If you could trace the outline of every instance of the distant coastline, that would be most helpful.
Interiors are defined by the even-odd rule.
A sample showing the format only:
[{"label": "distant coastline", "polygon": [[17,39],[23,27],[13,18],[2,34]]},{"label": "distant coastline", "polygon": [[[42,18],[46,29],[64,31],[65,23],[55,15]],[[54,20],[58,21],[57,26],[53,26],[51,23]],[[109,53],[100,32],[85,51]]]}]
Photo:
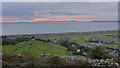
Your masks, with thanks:
[{"label": "distant coastline", "polygon": [[116,31],[120,31],[118,30],[102,30],[100,31],[88,31],[76,32],[60,32],[48,33],[40,33],[28,34],[16,34],[10,35],[12,34],[8,35],[1,35],[3,36],[7,36],[20,35],[37,35],[41,34],[39,35],[46,34],[60,34],[73,33],[86,33],[99,32],[103,32]]},{"label": "distant coastline", "polygon": [[[81,21],[72,20],[68,21],[37,21],[40,22],[120,22],[120,21]],[[2,22],[2,24],[15,23],[35,23],[33,22]],[[37,23],[37,22],[36,21],[36,23]]]},{"label": "distant coastline", "polygon": [[91,21],[94,22],[120,22],[120,21]]}]

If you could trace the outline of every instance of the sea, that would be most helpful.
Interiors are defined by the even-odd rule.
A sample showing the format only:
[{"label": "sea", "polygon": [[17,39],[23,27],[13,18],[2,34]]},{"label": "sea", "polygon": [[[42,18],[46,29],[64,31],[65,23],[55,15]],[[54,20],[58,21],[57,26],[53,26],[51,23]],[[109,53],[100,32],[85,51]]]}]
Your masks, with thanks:
[{"label": "sea", "polygon": [[39,34],[50,33],[54,33],[69,32],[81,32],[96,31],[101,31],[114,30],[118,30],[118,22],[72,22],[74,21],[65,22],[61,21],[63,22],[57,21],[59,22],[45,21],[47,22],[43,21],[42,21],[40,22],[27,22],[11,23],[2,23],[2,35],[13,35],[28,34]]}]

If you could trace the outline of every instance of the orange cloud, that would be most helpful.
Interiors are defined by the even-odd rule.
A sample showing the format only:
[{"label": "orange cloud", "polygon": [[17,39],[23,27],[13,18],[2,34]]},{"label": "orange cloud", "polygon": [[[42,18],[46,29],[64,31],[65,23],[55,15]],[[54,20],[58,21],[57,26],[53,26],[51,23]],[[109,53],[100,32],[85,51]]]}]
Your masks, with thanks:
[{"label": "orange cloud", "polygon": [[1,22],[32,22],[45,21],[49,21],[49,19],[36,18],[32,19],[34,20],[21,20],[9,21],[0,21]]},{"label": "orange cloud", "polygon": [[[33,18],[33,20],[13,20],[15,21],[11,20],[13,21],[4,20],[0,21],[0,22],[4,22],[2,23],[7,22],[5,23],[12,22],[16,22],[14,23],[19,22],[33,22],[46,21],[68,21],[72,20],[79,21],[92,21],[90,20],[80,20],[67,18],[68,16],[59,16],[62,18],[56,19],[51,19],[39,18]],[[73,16],[76,17],[82,17],[80,16]],[[66,17],[64,18],[62,17]],[[84,15],[84,17],[85,17],[85,16]],[[88,17],[88,16],[87,15],[87,17]],[[5,19],[5,18],[4,17],[4,19]]]},{"label": "orange cloud", "polygon": [[41,21],[49,21],[51,19],[44,19],[38,18],[34,18],[33,20],[34,22]]}]

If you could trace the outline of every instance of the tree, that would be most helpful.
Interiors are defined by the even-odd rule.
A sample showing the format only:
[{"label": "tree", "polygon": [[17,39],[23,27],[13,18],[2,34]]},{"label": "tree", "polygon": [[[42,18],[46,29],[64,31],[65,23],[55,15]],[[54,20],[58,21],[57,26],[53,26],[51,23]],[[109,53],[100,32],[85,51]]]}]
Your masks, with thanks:
[{"label": "tree", "polygon": [[67,48],[67,51],[71,51],[75,52],[76,50],[74,47],[70,46]]},{"label": "tree", "polygon": [[95,59],[104,59],[109,58],[109,59],[113,58],[113,56],[105,52],[101,47],[102,46],[97,46],[91,50],[88,55],[90,58]]},{"label": "tree", "polygon": [[71,42],[69,42],[65,40],[60,40],[58,43],[63,46],[67,47],[71,46]]}]

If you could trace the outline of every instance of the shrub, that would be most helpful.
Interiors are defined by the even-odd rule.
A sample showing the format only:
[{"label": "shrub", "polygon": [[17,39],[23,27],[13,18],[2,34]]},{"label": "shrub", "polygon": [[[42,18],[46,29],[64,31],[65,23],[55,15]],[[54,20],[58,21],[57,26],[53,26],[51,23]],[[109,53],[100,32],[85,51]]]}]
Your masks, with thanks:
[{"label": "shrub", "polygon": [[66,61],[64,62],[64,66],[67,66],[71,68],[93,68],[91,66],[87,61],[83,60],[77,60],[76,62],[72,62]]},{"label": "shrub", "polygon": [[71,46],[70,45],[67,49],[67,51],[71,51],[75,52],[76,50],[77,49]]},{"label": "shrub", "polygon": [[55,56],[56,57],[51,57],[49,60],[49,66],[59,66],[63,65],[63,63],[60,59],[59,57]]},{"label": "shrub", "polygon": [[87,61],[83,60],[80,60],[76,61],[74,65],[77,66],[79,66],[81,68],[90,68],[91,66]]},{"label": "shrub", "polygon": [[37,68],[43,67],[41,68],[46,68],[46,64],[38,61],[36,60],[32,60],[27,62],[28,66],[28,68],[39,67]]},{"label": "shrub", "polygon": [[17,66],[15,64],[11,63],[10,63],[3,61],[2,63],[2,67],[5,68],[3,67],[8,67],[6,68]]},{"label": "shrub", "polygon": [[107,59],[108,58],[109,59],[114,58],[113,55],[111,55],[107,53],[99,46],[98,46],[94,48],[89,52],[88,57],[89,57],[93,59]]},{"label": "shrub", "polygon": [[120,57],[119,57],[114,60],[120,65]]}]

